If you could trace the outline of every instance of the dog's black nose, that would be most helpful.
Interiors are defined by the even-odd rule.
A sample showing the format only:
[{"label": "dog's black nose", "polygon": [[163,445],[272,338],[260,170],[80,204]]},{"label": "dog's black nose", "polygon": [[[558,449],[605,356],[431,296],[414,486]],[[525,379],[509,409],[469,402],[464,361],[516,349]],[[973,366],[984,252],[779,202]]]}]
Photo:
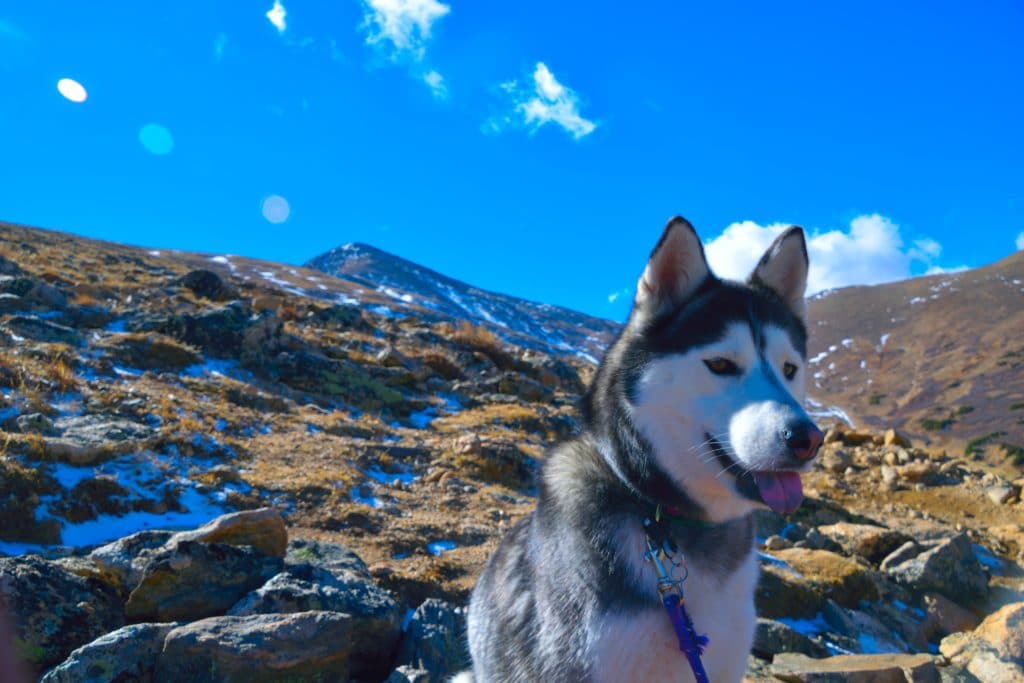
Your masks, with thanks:
[{"label": "dog's black nose", "polygon": [[786,444],[791,450],[794,457],[801,461],[808,461],[815,457],[824,437],[823,433],[811,422],[801,422],[783,429],[781,435]]}]

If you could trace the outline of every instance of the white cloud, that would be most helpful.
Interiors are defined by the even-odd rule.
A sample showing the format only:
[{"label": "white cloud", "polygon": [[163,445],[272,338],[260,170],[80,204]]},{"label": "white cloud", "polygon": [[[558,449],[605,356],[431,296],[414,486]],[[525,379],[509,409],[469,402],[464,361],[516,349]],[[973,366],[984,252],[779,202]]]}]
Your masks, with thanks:
[{"label": "white cloud", "polygon": [[391,57],[396,60],[402,57],[410,58],[420,62],[424,57],[433,24],[450,12],[451,7],[435,0],[363,0],[365,7],[363,27],[368,31],[366,43],[385,48],[389,43]]},{"label": "white cloud", "polygon": [[[538,62],[532,76],[533,84],[532,88],[521,88],[517,81],[502,82],[498,87],[513,98],[514,110],[522,119],[522,123],[534,131],[548,123],[555,123],[577,140],[593,132],[598,125],[594,122],[582,117],[579,111],[580,101],[577,93],[558,81],[544,62]],[[481,128],[486,132],[499,132],[507,125],[514,123],[512,117],[506,116],[499,119],[489,119]]]},{"label": "white cloud", "polygon": [[1017,235],[1015,242],[1016,250],[1024,250],[1024,231]]},{"label": "white cloud", "polygon": [[287,26],[286,21],[287,12],[280,0],[274,0],[274,3],[271,9],[264,14],[267,18],[281,34],[285,31]]},{"label": "white cloud", "polygon": [[446,99],[448,95],[448,90],[443,77],[440,73],[435,70],[430,70],[423,75],[423,80],[428,86],[436,98],[441,99]]},{"label": "white cloud", "polygon": [[[868,285],[901,280],[912,276],[912,266],[921,263],[925,272],[950,272],[964,267],[944,270],[932,261],[942,253],[942,246],[931,238],[918,239],[909,247],[904,245],[899,226],[884,216],[873,214],[854,217],[848,228],[814,232],[808,235],[810,267],[807,294],[811,295],[827,289],[855,285]],[[787,228],[788,224],[760,225],[751,221],[730,224],[719,236],[705,243],[708,260],[715,273],[722,277],[741,280],[746,278],[772,241]]]},{"label": "white cloud", "polygon": [[613,292],[608,295],[607,299],[610,304],[614,303],[622,297],[630,294],[630,290],[627,288]]}]

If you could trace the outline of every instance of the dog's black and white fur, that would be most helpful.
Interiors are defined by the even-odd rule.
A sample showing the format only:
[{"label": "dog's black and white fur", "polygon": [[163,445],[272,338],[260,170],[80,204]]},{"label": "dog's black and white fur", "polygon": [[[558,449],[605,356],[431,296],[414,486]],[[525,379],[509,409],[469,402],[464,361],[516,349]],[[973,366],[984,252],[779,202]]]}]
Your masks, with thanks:
[{"label": "dog's black and white fur", "polygon": [[658,597],[654,569],[644,561],[645,533],[642,524],[659,504],[674,509],[670,530],[690,570],[684,586],[686,602],[697,631],[711,637],[703,660],[711,680],[720,683],[741,681],[756,625],[753,594],[758,574],[751,511],[762,506],[790,512],[802,499],[798,474],[814,455],[822,436],[802,408],[806,341],[804,295],[808,264],[802,229],[790,228],[773,243],[745,284],[720,280],[708,268],[700,240],[688,222],[678,217],[669,222],[639,281],[630,319],[605,357],[584,400],[582,435],[550,452],[539,475],[537,508],[510,531],[486,566],[472,595],[468,630],[473,669],[455,680],[478,682],[692,682],[693,677]]}]

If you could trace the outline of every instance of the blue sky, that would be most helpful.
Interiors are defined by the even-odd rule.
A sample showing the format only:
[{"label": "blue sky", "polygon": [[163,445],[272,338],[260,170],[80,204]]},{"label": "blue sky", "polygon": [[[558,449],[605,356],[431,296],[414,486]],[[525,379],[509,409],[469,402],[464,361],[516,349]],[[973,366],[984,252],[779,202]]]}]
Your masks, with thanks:
[{"label": "blue sky", "polygon": [[[739,275],[783,224],[802,224],[812,233],[812,288],[882,281],[943,269],[982,265],[1024,247],[1024,12],[1021,3],[649,3],[632,10],[621,3],[485,2],[390,0],[163,2],[23,2],[0,6],[1,121],[0,218],[138,245],[240,254],[298,264],[342,242],[365,241],[479,286],[620,320],[627,313],[630,291],[667,216],[685,214],[706,240],[714,267],[728,275]],[[65,77],[84,87],[85,101],[74,102],[57,90]]]}]

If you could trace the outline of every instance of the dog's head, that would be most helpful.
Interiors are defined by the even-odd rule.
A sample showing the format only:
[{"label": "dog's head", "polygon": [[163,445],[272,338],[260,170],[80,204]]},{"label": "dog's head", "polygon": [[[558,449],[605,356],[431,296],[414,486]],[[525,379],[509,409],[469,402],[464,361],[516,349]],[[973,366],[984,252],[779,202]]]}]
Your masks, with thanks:
[{"label": "dog's head", "polygon": [[800,472],[816,454],[823,435],[800,405],[805,397],[806,335],[804,294],[809,263],[802,229],[790,228],[773,242],[745,283],[720,280],[709,270],[700,240],[691,225],[680,217],[670,220],[639,281],[633,311],[623,333],[610,350],[585,400],[585,414],[592,430],[601,435],[605,459],[628,484],[661,501],[676,497],[717,521],[743,515],[759,504],[784,513],[796,510],[803,498]]}]

